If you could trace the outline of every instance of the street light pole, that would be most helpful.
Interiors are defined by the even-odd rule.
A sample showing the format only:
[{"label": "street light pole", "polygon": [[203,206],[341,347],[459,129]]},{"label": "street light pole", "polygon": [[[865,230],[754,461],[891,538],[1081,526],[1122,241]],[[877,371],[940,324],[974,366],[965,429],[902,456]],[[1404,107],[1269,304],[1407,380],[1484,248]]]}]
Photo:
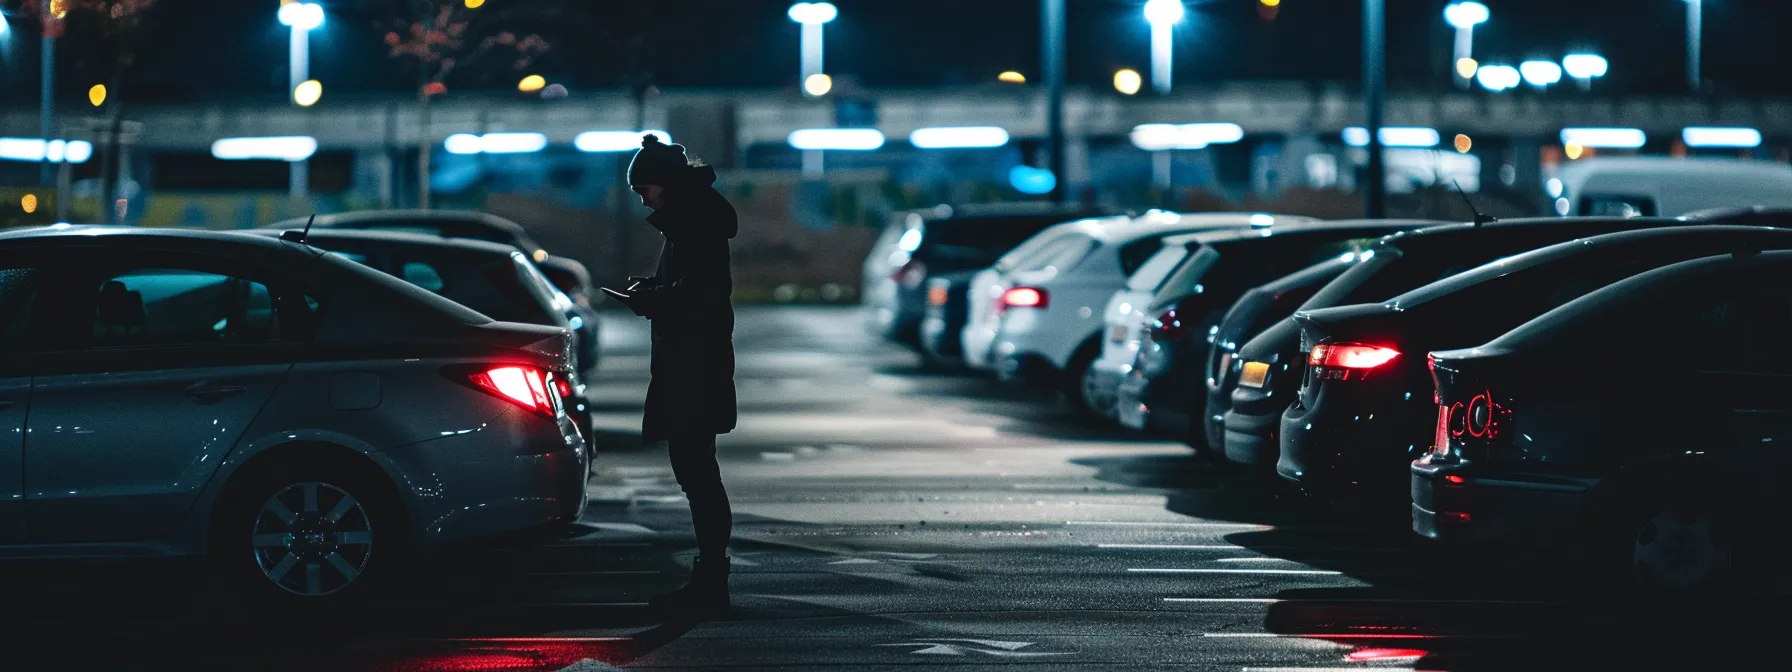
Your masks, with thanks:
[{"label": "street light pole", "polygon": [[1696,93],[1702,89],[1701,57],[1702,53],[1702,0],[1685,0],[1687,8],[1687,74],[1689,87]]},{"label": "street light pole", "polygon": [[1459,88],[1469,89],[1474,73],[1463,64],[1472,59],[1474,27],[1489,20],[1490,13],[1486,5],[1471,0],[1451,3],[1445,7],[1444,14],[1447,23],[1456,29],[1454,57],[1452,66]]},{"label": "street light pole", "polygon": [[1068,192],[1065,171],[1065,150],[1063,110],[1065,90],[1065,40],[1066,0],[1041,0],[1043,16],[1042,26],[1043,70],[1047,94],[1048,147],[1049,156],[1048,166],[1055,180],[1051,195],[1054,202],[1064,203]]},{"label": "street light pole", "polygon": [[[42,38],[40,102],[40,138],[47,143],[53,139],[53,128],[55,65],[54,59],[56,39],[49,24],[52,19],[46,19],[44,33]],[[51,186],[54,182],[53,167],[46,154],[44,160],[40,165],[40,186]],[[58,194],[58,202],[66,200],[68,194]]]},{"label": "street light pole", "polygon": [[1168,94],[1172,89],[1173,46],[1174,26],[1184,18],[1185,10],[1180,0],[1149,0],[1144,7],[1144,15],[1151,28],[1151,63],[1153,87],[1158,94]]},{"label": "street light pole", "polygon": [[838,10],[833,4],[826,2],[801,2],[792,5],[788,11],[789,18],[801,25],[800,52],[801,61],[799,86],[807,98],[815,98],[826,93],[820,86],[811,86],[812,79],[825,74],[824,63],[824,25],[837,18]]},{"label": "street light pole", "polygon": [[[299,86],[309,79],[309,32],[322,25],[325,15],[321,6],[313,3],[288,1],[280,7],[277,17],[280,22],[290,27],[289,101],[300,108],[304,106],[298,99]],[[290,197],[296,201],[306,198],[308,193],[308,160],[289,161],[290,177]]]},{"label": "street light pole", "polygon": [[1364,0],[1363,8],[1364,70],[1364,98],[1366,109],[1367,150],[1368,154],[1365,175],[1365,213],[1367,218],[1381,218],[1386,216],[1385,190],[1386,186],[1385,165],[1383,160],[1381,134],[1386,89],[1385,74],[1385,0]]}]

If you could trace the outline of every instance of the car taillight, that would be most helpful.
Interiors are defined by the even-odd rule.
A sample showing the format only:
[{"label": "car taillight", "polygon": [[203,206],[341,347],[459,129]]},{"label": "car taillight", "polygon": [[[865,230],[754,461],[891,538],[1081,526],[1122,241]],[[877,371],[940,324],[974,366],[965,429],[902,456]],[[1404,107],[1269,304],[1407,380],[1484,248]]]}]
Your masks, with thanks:
[{"label": "car taillight", "polygon": [[910,260],[900,268],[892,275],[892,279],[906,289],[918,288],[926,276],[926,266],[918,260]]},{"label": "car taillight", "polygon": [[572,396],[572,387],[570,383],[563,379],[556,379],[554,382],[556,390],[561,397]]},{"label": "car taillight", "polygon": [[934,286],[929,288],[927,297],[928,304],[932,306],[945,306],[948,302],[948,288],[941,286]]},{"label": "car taillight", "polygon": [[1176,339],[1186,332],[1185,325],[1175,308],[1170,308],[1149,323],[1150,329],[1157,340],[1167,341]]},{"label": "car taillight", "polygon": [[559,396],[550,394],[550,390],[560,390],[563,383],[550,373],[538,368],[521,365],[503,365],[453,369],[448,372],[449,377],[457,377],[475,388],[514,404],[545,418],[554,418],[560,409]]},{"label": "car taillight", "polygon": [[1442,456],[1449,455],[1451,440],[1477,447],[1490,447],[1499,439],[1510,424],[1512,416],[1511,410],[1497,401],[1491,391],[1484,390],[1473,395],[1468,401],[1440,402],[1433,453]]},{"label": "car taillight", "polygon": [[1015,287],[1007,290],[1001,297],[1001,303],[1004,309],[1011,308],[1046,308],[1050,300],[1046,290],[1028,287]]},{"label": "car taillight", "polygon": [[1310,352],[1308,364],[1322,380],[1360,380],[1385,367],[1400,356],[1399,351],[1386,347],[1360,344],[1345,343],[1341,344],[1321,344],[1314,346]]}]

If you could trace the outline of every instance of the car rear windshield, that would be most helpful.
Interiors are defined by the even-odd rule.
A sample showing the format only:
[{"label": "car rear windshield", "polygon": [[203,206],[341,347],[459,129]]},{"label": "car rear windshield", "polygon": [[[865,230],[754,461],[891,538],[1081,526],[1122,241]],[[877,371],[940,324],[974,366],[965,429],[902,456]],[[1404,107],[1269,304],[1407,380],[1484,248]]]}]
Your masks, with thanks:
[{"label": "car rear windshield", "polygon": [[1127,288],[1132,291],[1155,292],[1169,276],[1191,253],[1187,245],[1166,245],[1159,241],[1159,249],[1142,264],[1128,277]]},{"label": "car rear windshield", "polygon": [[1162,249],[1164,236],[1149,236],[1143,239],[1128,243],[1122,246],[1119,252],[1119,258],[1122,275],[1131,276]]},{"label": "car rear windshield", "polygon": [[338,272],[366,282],[410,302],[468,325],[480,325],[492,322],[492,318],[463,305],[383,272],[350,260],[339,255],[327,254],[319,257],[319,262]]},{"label": "car rear windshield", "polygon": [[923,240],[916,255],[930,261],[958,261],[968,265],[987,266],[992,264],[1005,253],[1039,232],[1066,219],[1061,216],[992,217],[938,220],[925,224]]},{"label": "car rear windshield", "polygon": [[1078,232],[1056,237],[1050,242],[1026,255],[1012,265],[1012,270],[1021,271],[1036,271],[1050,268],[1059,271],[1066,271],[1080,263],[1095,246],[1093,238],[1085,233]]},{"label": "car rear windshield", "polygon": [[1539,225],[1522,231],[1490,232],[1499,235],[1480,235],[1471,233],[1443,234],[1392,241],[1375,247],[1371,258],[1355,266],[1312,297],[1301,309],[1306,310],[1335,306],[1383,302],[1401,294],[1508,256],[1567,240],[1634,228],[1615,223],[1598,226]]}]

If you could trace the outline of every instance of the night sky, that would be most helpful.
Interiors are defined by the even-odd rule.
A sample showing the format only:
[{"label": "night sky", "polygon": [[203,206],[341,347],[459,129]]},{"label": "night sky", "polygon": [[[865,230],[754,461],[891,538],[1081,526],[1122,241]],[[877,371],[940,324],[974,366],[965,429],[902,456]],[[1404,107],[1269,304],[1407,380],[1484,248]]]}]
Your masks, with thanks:
[{"label": "night sky", "polygon": [[[486,10],[514,6],[518,31],[539,33],[554,49],[532,70],[573,89],[619,86],[629,80],[632,41],[641,43],[634,56],[659,87],[788,87],[796,84],[798,26],[785,18],[786,0],[487,0]],[[827,71],[873,88],[986,83],[1007,68],[1038,76],[1039,0],[836,0],[841,17],[827,27]],[[1684,89],[1685,10],[1681,0],[1486,0],[1494,19],[1476,31],[1476,55],[1484,64],[1562,55],[1569,50],[1593,50],[1610,58],[1611,74],[1598,86],[1616,92],[1677,93]],[[1360,3],[1356,0],[1283,0],[1274,20],[1264,20],[1257,0],[1196,0],[1177,34],[1177,86],[1241,79],[1356,80],[1360,66]],[[178,102],[245,96],[285,96],[288,36],[274,18],[277,0],[162,0],[148,26],[143,57],[130,82],[134,99]],[[1792,95],[1792,41],[1786,37],[1792,0],[1705,0],[1705,73],[1714,91],[1728,95]],[[386,56],[380,6],[395,0],[324,0],[329,23],[313,37],[312,73],[334,94],[403,90],[412,81]],[[1107,87],[1114,69],[1148,69],[1148,29],[1141,17],[1142,0],[1069,0],[1069,74],[1072,84]],[[1440,18],[1445,0],[1388,0],[1390,81],[1397,91],[1447,87],[1451,31]],[[0,104],[35,103],[37,80],[36,27],[15,16],[11,44],[0,51]],[[76,34],[65,40],[60,88],[75,96],[107,69],[104,58],[90,57],[92,37]],[[490,67],[465,69],[448,80],[452,90],[512,86],[521,73]],[[20,0],[0,0],[15,10]]]}]

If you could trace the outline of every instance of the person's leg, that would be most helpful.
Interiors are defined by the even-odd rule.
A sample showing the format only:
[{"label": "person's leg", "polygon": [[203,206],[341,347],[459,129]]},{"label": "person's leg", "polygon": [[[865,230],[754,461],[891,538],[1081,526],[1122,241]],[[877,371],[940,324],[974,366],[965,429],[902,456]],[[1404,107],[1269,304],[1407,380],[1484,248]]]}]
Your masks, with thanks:
[{"label": "person's leg", "polygon": [[716,436],[712,434],[673,436],[668,443],[674,475],[690,504],[695,534],[701,558],[707,561],[725,565],[732,526],[731,508],[722,482],[716,457]]},{"label": "person's leg", "polygon": [[729,562],[727,550],[732,524],[732,515],[716,461],[715,434],[675,435],[667,441],[675,477],[690,503],[699,553],[689,584],[677,591],[656,597],[650,601],[655,607],[682,615],[719,613],[729,607],[728,586]]}]

